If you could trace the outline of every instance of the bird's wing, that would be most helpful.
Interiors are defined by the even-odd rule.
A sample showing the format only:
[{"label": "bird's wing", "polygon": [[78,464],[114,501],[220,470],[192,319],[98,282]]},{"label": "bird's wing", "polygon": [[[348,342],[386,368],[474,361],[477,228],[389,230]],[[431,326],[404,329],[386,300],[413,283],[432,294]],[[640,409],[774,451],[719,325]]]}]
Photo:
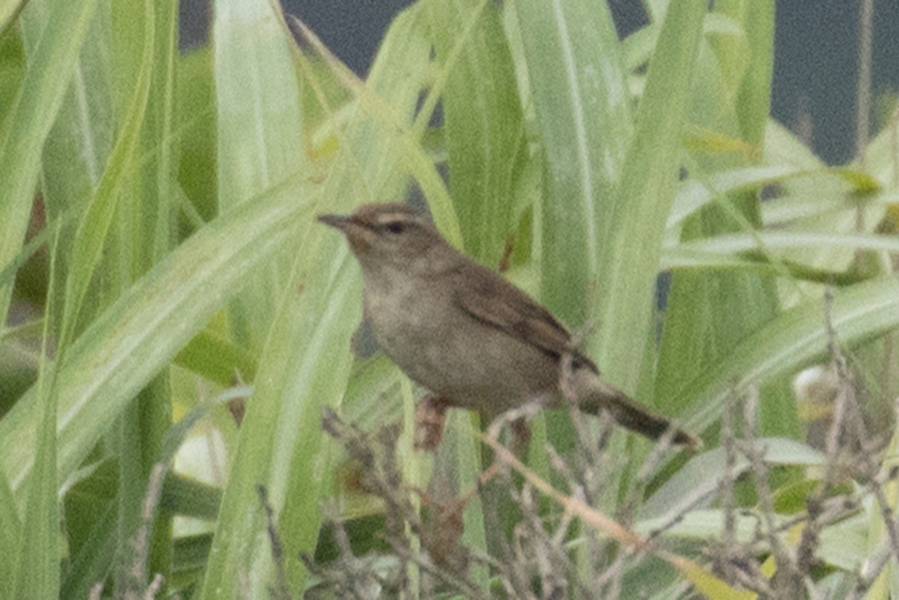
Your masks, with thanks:
[{"label": "bird's wing", "polygon": [[479,321],[533,346],[553,356],[560,357],[566,353],[571,353],[578,366],[586,366],[594,371],[598,371],[593,362],[571,345],[570,334],[553,316],[550,312],[538,304],[526,294],[492,271],[473,263],[465,263],[456,266],[451,273],[454,281],[453,300],[461,309]]}]

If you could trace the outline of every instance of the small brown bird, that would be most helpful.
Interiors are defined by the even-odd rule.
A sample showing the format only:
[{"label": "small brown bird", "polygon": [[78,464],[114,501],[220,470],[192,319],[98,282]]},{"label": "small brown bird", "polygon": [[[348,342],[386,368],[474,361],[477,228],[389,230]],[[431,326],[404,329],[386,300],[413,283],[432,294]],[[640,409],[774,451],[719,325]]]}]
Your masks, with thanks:
[{"label": "small brown bird", "polygon": [[563,407],[566,401],[560,386],[563,358],[570,358],[570,397],[576,398],[579,409],[592,415],[606,409],[620,425],[655,440],[673,428],[673,442],[698,448],[702,443],[689,433],[676,427],[670,420],[647,409],[603,381],[595,364],[572,345],[570,333],[542,306],[494,272],[472,261],[449,245],[429,220],[406,204],[365,204],[350,215],[320,215],[318,220],[343,232],[362,267],[365,315],[383,352],[413,380],[438,395],[441,405],[477,410],[489,420],[508,410],[535,400],[548,407]]}]

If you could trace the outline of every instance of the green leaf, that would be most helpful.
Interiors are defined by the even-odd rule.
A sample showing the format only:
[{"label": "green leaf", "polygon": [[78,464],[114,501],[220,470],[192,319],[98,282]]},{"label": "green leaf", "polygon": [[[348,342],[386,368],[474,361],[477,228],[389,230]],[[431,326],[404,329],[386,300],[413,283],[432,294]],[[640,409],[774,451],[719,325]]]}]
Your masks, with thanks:
[{"label": "green leaf", "polygon": [[[649,521],[657,519],[651,526],[647,521],[638,525],[638,530],[646,531],[654,526],[664,525],[666,518],[689,509],[704,496],[710,501],[717,495],[725,469],[730,468],[734,478],[750,468],[749,461],[742,456],[738,457],[732,467],[727,467],[724,447],[717,447],[693,457],[657,490],[647,500],[640,508],[640,518]],[[820,452],[793,440],[778,438],[760,438],[756,440],[757,448],[764,449],[763,458],[768,464],[819,466],[824,464],[825,458]],[[721,531],[723,523],[719,514],[717,523],[712,524],[712,531],[692,531],[688,528],[671,530],[672,534],[698,538]]]},{"label": "green leaf", "polygon": [[2,0],[0,3],[0,34],[5,33],[10,26],[15,20],[27,3],[26,0]]},{"label": "green leaf", "polygon": [[[61,483],[73,472],[124,407],[229,298],[234,295],[247,275],[271,257],[285,242],[298,218],[314,199],[309,189],[295,184],[275,189],[243,207],[217,219],[199,231],[127,291],[74,342],[58,370],[59,401],[57,422],[59,479]],[[23,501],[21,489],[32,468],[36,442],[37,392],[32,388],[0,422],[0,460],[19,502]]]},{"label": "green leaf", "polygon": [[593,353],[608,374],[610,380],[628,392],[636,389],[649,328],[655,281],[659,267],[664,227],[672,206],[678,174],[681,133],[690,98],[694,67],[697,57],[706,7],[703,2],[679,2],[670,4],[649,69],[646,88],[636,117],[637,129],[624,164],[621,183],[615,194],[615,211],[605,252],[599,257],[598,284],[598,313],[603,335],[592,347]]},{"label": "green leaf", "polygon": [[617,36],[607,4],[585,0],[557,1],[523,0],[513,6],[521,38],[545,165],[544,191],[541,209],[543,242],[541,296],[548,308],[573,327],[583,324],[594,302],[597,285],[601,282],[599,261],[607,252],[603,249],[609,244],[615,203],[621,201],[615,193],[618,182],[622,179],[625,156],[631,143],[633,122]]},{"label": "green leaf", "polygon": [[427,14],[438,60],[446,73],[441,74],[445,140],[448,156],[450,185],[465,240],[466,252],[488,265],[498,265],[503,256],[506,244],[514,230],[512,193],[517,171],[519,154],[524,150],[524,136],[515,71],[502,26],[500,11],[495,4],[486,0],[428,1],[423,8]]},{"label": "green leaf", "polygon": [[682,183],[677,192],[673,206],[666,225],[670,229],[677,227],[688,217],[713,201],[729,193],[746,189],[753,191],[770,184],[777,183],[804,172],[795,167],[786,165],[776,166],[742,166],[714,173],[704,180],[690,179]]},{"label": "green leaf", "polygon": [[[306,162],[303,142],[304,128],[298,83],[291,59],[290,46],[292,42],[278,8],[266,0],[231,1],[221,0],[214,3],[213,45],[215,78],[218,205],[221,211],[230,210],[295,173],[302,172]],[[280,258],[263,267],[229,310],[229,326],[238,344],[254,350],[259,349],[278,303],[270,291],[284,284],[284,272],[291,264]]]},{"label": "green leaf", "polygon": [[[755,85],[767,87],[771,66],[770,37],[773,26],[773,5],[767,1],[748,4],[726,1],[715,5],[710,19],[724,26],[710,27],[701,47],[690,115],[691,131],[699,131],[708,140],[732,140],[731,145],[740,150],[707,146],[701,151],[694,148],[685,158],[685,168],[696,181],[714,195],[715,201],[684,220],[679,236],[684,240],[714,236],[725,232],[740,231],[748,234],[761,227],[759,192],[767,177],[776,182],[797,174],[798,168],[776,163],[768,167],[757,166],[762,159],[761,144],[767,116],[767,92],[761,99]],[[670,395],[696,375],[703,365],[714,361],[773,317],[779,308],[777,291],[771,270],[755,269],[748,270],[684,271],[674,272],[667,292],[663,334],[653,385],[658,394],[657,403],[676,414],[685,407],[673,404]],[[764,390],[761,399],[763,432],[772,435],[794,434],[799,427],[784,386]],[[765,105],[762,114],[757,103]]]},{"label": "green leaf", "polygon": [[202,330],[175,356],[175,363],[223,386],[228,386],[234,384],[236,377],[243,381],[254,381],[257,368],[256,359],[244,349],[216,335],[208,330]]},{"label": "green leaf", "polygon": [[17,561],[10,551],[18,546],[21,534],[21,524],[14,496],[5,473],[0,468],[0,549],[3,549],[3,559],[0,563],[0,593],[5,597],[11,597],[14,593],[15,575],[18,571]]},{"label": "green leaf", "polygon": [[748,251],[759,250],[764,253],[793,248],[844,248],[873,250],[891,252],[899,252],[899,239],[895,236],[870,234],[844,235],[827,233],[788,231],[763,231],[750,234],[723,234],[705,239],[695,239],[678,245],[687,252],[694,251],[709,253],[728,254],[737,256]]},{"label": "green leaf", "polygon": [[[824,358],[828,342],[825,321],[825,307],[823,298],[817,297],[781,314],[769,323],[737,345],[716,363],[708,366],[678,394],[674,401],[678,405],[690,405],[683,418],[684,424],[694,430],[704,429],[717,420],[727,398],[740,395],[753,386],[759,386],[795,372],[814,361]],[[847,290],[835,290],[830,319],[840,345],[853,345],[873,338],[899,326],[899,283],[891,276],[855,285]]]},{"label": "green leaf", "polygon": [[119,195],[139,141],[139,136],[150,88],[154,43],[153,4],[149,1],[144,3],[144,16],[138,20],[142,25],[141,61],[137,69],[135,85],[127,108],[126,118],[113,149],[96,193],[90,201],[79,224],[72,250],[70,271],[66,281],[66,298],[63,322],[62,342],[67,345],[74,330],[83,299],[101,257],[101,252],[114,216]]},{"label": "green leaf", "polygon": [[303,124],[300,109],[299,89],[292,65],[289,44],[293,42],[288,35],[280,15],[271,3],[261,0],[240,2],[219,0],[215,3],[214,40],[215,90],[218,122],[217,143],[219,206],[223,212],[239,205],[302,169],[304,162],[302,138]]},{"label": "green leaf", "polygon": [[[264,596],[273,584],[274,560],[269,538],[260,534],[266,526],[258,489],[262,486],[277,520],[279,535],[284,547],[282,563],[289,591],[299,596],[307,573],[298,556],[314,549],[322,519],[320,503],[328,489],[330,441],[320,429],[321,408],[338,403],[346,388],[351,362],[349,341],[360,317],[359,273],[340,234],[321,225],[308,223],[299,234],[301,243],[260,358],[254,393],[250,400],[224,497],[201,594],[201,598],[230,598],[246,592],[253,597]],[[339,134],[340,149],[335,156],[318,206],[324,211],[347,211],[355,202],[395,197],[415,159],[407,132],[413,120],[416,103],[425,80],[429,47],[416,26],[416,6],[399,15],[389,30],[364,88],[357,92],[352,121]]]},{"label": "green leaf", "polygon": [[[38,407],[36,424],[37,440],[35,451],[33,473],[28,487],[22,528],[18,545],[23,551],[14,559],[17,565],[12,588],[16,598],[49,598],[58,596],[60,587],[60,564],[57,550],[60,509],[57,497],[57,436],[56,425],[59,394],[56,366],[48,360],[48,346],[50,341],[49,322],[45,319],[43,327],[40,368],[36,388]],[[56,260],[50,263],[50,296],[57,278]]]},{"label": "green leaf", "polygon": [[[31,210],[34,188],[40,166],[41,150],[65,95],[90,19],[97,4],[97,0],[74,0],[70,2],[53,3],[33,0],[21,16],[28,66],[15,99],[0,127],[0,182],[0,272],[15,259],[21,247]],[[7,315],[12,288],[12,281],[0,283],[0,315]]]}]

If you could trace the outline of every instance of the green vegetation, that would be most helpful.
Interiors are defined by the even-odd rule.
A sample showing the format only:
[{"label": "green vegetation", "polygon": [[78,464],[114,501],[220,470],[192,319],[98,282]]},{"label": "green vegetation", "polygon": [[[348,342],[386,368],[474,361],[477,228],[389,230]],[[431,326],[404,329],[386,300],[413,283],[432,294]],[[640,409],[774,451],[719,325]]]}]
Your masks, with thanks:
[{"label": "green vegetation", "polygon": [[[773,0],[700,2],[646,1],[652,22],[620,42],[605,3],[588,0],[421,0],[395,18],[364,81],[351,74],[304,26],[261,0],[217,0],[210,46],[181,56],[177,49],[177,3],[172,0],[31,0],[0,3],[0,314],[8,315],[0,339],[0,597],[291,597],[692,597],[896,597],[899,552],[892,405],[899,392],[897,372],[899,171],[896,112],[851,165],[830,168],[768,116],[773,36]],[[315,222],[315,215],[403,197],[413,181],[447,239],[485,264],[509,266],[507,275],[567,321],[609,381],[704,437],[706,449],[693,457],[628,435],[597,419],[571,419],[562,411],[533,417],[527,469],[496,448],[502,468],[491,468],[475,416],[454,410],[436,455],[412,451],[414,404],[421,393],[381,356],[358,358],[349,343],[361,318],[360,274],[340,236]],[[803,402],[795,400],[790,378],[811,365],[825,365]],[[479,478],[508,493],[493,513],[477,492]],[[203,457],[190,475],[173,465],[190,455]],[[804,440],[821,425],[824,442],[812,449]]]}]

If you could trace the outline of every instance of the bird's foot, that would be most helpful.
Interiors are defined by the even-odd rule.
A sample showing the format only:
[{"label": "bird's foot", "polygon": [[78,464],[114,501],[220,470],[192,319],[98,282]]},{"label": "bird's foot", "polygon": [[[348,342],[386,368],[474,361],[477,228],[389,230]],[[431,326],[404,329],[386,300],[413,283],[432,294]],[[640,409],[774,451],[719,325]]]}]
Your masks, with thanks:
[{"label": "bird's foot", "polygon": [[434,451],[442,440],[446,418],[446,413],[449,403],[446,399],[434,396],[426,396],[417,404],[415,418],[415,428],[413,439],[415,448],[427,451]]}]

